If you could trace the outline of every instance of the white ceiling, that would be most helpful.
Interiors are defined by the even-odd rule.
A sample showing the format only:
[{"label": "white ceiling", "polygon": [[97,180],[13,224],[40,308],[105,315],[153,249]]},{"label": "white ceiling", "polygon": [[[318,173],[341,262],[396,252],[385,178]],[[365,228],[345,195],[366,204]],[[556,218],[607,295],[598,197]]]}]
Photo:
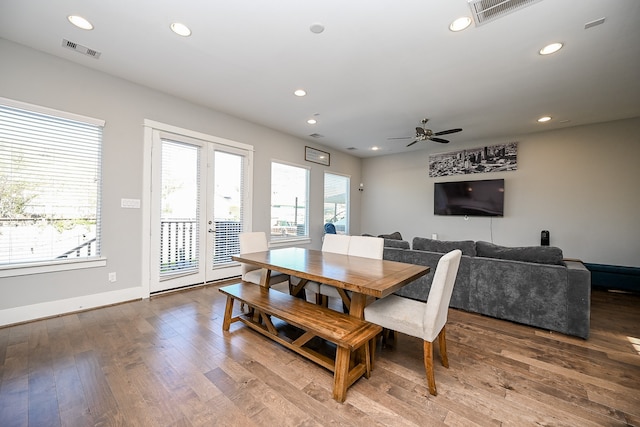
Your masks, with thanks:
[{"label": "white ceiling", "polygon": [[[423,149],[432,141],[405,147],[413,139],[389,141],[389,137],[412,137],[422,118],[429,118],[428,127],[436,131],[460,127],[464,131],[443,137],[452,141],[447,147],[490,137],[501,143],[515,135],[557,128],[640,116],[640,2],[636,0],[544,0],[478,27],[474,25],[457,34],[448,30],[451,20],[471,13],[467,0],[226,0],[107,0],[0,0],[0,37],[7,39],[268,127],[362,157]],[[61,46],[63,38],[102,52],[97,60]],[[73,13],[91,20],[95,28],[89,32],[72,26],[66,18]],[[178,37],[168,27],[175,20],[188,25],[194,34],[187,38]],[[555,40],[566,45],[555,55],[541,56],[537,50]],[[325,32],[316,35],[308,29],[316,22],[325,25]],[[604,24],[585,30],[586,23],[605,17]],[[542,114],[554,117],[546,125],[535,122]],[[305,88],[307,97],[294,97],[294,89]],[[316,114],[317,125],[305,123]],[[321,138],[308,137],[312,133],[322,134]]]}]

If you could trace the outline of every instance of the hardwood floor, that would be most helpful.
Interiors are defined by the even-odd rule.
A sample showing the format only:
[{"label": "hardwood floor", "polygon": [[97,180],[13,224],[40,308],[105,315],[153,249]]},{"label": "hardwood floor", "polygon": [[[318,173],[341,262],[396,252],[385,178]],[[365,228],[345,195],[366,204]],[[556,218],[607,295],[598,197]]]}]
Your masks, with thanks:
[{"label": "hardwood floor", "polygon": [[338,425],[413,426],[438,425],[461,426],[539,425],[550,426],[607,426],[640,425],[640,296],[593,291],[591,337],[588,341],[451,309],[447,330],[450,369],[442,368],[436,346],[435,372],[439,395],[435,398],[428,393],[422,361],[422,342],[401,334],[394,348],[377,349],[375,367],[370,379],[361,379],[349,388],[344,405],[331,399],[333,374],[235,322],[227,335],[221,331],[225,300],[214,285],[154,298],[0,329],[0,426],[286,426]]}]

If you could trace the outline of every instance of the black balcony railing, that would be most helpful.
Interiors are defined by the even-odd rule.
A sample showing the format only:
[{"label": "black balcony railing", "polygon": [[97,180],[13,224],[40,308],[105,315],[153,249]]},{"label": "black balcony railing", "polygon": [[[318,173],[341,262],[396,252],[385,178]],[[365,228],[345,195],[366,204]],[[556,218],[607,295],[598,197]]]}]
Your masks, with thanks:
[{"label": "black balcony railing", "polygon": [[[200,260],[196,221],[191,219],[179,219],[175,220],[161,220],[161,241],[160,268],[161,274],[175,274],[176,272],[193,270],[198,268]],[[238,235],[242,230],[242,224],[238,221],[214,221],[215,239],[214,238],[213,266],[219,266],[235,262],[230,257],[239,253],[239,242]]]},{"label": "black balcony railing", "polygon": [[[174,220],[162,220],[160,228],[160,239],[161,243],[160,256],[160,274],[173,274],[177,272],[194,270],[198,268],[200,261],[196,220],[190,219],[176,219]],[[232,256],[239,253],[239,241],[238,236],[242,229],[242,224],[238,221],[214,221],[215,233],[213,259],[213,265],[218,266],[233,263]],[[58,256],[59,259],[89,257],[97,255],[96,248],[96,238],[92,238]]]},{"label": "black balcony railing", "polygon": [[77,246],[56,257],[57,259],[72,258],[86,258],[96,255],[96,237],[84,242]]}]

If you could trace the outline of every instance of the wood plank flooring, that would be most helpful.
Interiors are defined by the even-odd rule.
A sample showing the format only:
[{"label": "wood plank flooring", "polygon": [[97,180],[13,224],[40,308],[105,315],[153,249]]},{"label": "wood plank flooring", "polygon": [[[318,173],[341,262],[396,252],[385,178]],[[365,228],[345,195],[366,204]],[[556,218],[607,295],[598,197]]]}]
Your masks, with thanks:
[{"label": "wood plank flooring", "polygon": [[331,399],[333,374],[235,322],[228,333],[221,332],[225,300],[214,285],[153,298],[0,329],[0,426],[321,426],[325,425],[356,426],[611,426],[640,425],[640,295],[593,291],[591,337],[588,341],[451,309],[447,329],[450,369],[441,366],[436,345],[435,372],[439,395],[435,398],[428,393],[422,361],[422,342],[401,334],[393,347],[376,350],[376,365],[370,379],[360,379],[349,389],[344,405]]}]

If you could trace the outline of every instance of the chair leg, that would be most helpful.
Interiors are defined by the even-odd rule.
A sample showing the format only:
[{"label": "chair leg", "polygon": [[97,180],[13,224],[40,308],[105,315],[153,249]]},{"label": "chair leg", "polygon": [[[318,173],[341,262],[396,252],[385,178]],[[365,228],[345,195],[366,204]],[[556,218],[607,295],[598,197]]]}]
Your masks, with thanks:
[{"label": "chair leg", "polygon": [[437,396],[437,392],[434,375],[433,358],[433,346],[431,342],[425,340],[423,345],[424,349],[424,363],[426,372],[428,388],[431,395]]},{"label": "chair leg", "polygon": [[382,338],[382,348],[392,347],[391,343],[395,344],[397,338],[397,334],[396,331],[390,329],[384,328],[383,327]]},{"label": "chair leg", "polygon": [[447,358],[446,336],[445,328],[444,326],[438,335],[438,340],[441,359],[442,365],[447,368],[449,368],[448,357]]}]

